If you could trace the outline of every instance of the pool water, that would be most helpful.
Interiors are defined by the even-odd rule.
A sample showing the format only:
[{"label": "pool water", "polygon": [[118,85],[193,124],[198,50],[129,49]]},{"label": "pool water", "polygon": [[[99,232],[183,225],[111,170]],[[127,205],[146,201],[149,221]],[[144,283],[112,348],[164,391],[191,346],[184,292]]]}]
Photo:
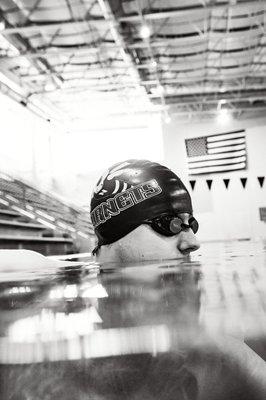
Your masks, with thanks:
[{"label": "pool water", "polygon": [[249,399],[266,399],[266,320],[266,243],[243,241],[203,244],[200,250],[188,258],[180,260],[166,260],[138,265],[98,265],[89,260],[72,265],[44,270],[32,268],[0,270],[0,304],[1,308],[0,327],[0,400],[22,400],[89,399],[98,400],[113,399],[147,400],[151,399],[170,400],[204,399],[208,400]]}]

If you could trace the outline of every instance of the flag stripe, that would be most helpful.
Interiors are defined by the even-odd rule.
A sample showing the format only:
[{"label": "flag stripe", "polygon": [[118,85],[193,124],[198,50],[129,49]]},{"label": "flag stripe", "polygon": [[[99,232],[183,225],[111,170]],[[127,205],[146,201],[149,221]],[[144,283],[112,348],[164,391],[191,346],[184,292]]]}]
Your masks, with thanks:
[{"label": "flag stripe", "polygon": [[240,144],[242,145],[230,146],[226,147],[222,147],[219,149],[209,149],[208,152],[210,154],[225,153],[229,151],[235,151],[245,149],[245,144]]},{"label": "flag stripe", "polygon": [[[247,159],[246,158],[244,155],[243,157],[228,159],[221,160],[217,160],[217,161],[221,161],[220,164],[221,165],[226,165],[233,164],[241,162],[243,162]],[[214,161],[210,162],[211,161],[206,161],[206,166],[211,167],[213,164],[214,166]],[[199,163],[194,163],[192,166],[193,169],[196,169],[199,165],[201,163],[197,162]]]},{"label": "flag stripe", "polygon": [[217,160],[205,161],[194,163],[191,165],[190,163],[191,168],[194,169],[201,167],[210,167],[218,165],[228,165],[246,161],[246,156],[241,156],[243,157],[225,159]]},{"label": "flag stripe", "polygon": [[227,135],[229,136],[233,134],[241,133],[245,134],[245,130],[241,129],[241,130],[232,131],[219,134],[214,134],[206,136],[209,138],[219,137],[220,135],[223,136],[227,136]]},{"label": "flag stripe", "polygon": [[210,173],[215,172],[223,172],[227,171],[240,170],[245,168],[246,164],[247,163],[243,162],[238,164],[232,165],[228,165],[212,167],[207,167],[195,169],[192,169],[189,171],[190,175],[194,175]]},{"label": "flag stripe", "polygon": [[200,161],[200,162],[203,161],[219,159],[227,158],[236,157],[242,156],[246,154],[246,152],[245,150],[242,150],[238,151],[231,151],[224,153],[219,154],[215,153],[216,154],[211,154],[204,156],[189,157],[188,161],[189,163],[189,164]]},{"label": "flag stripe", "polygon": [[211,136],[207,137],[207,141],[210,142],[214,142],[222,140],[228,140],[236,138],[241,138],[245,137],[244,132],[245,131],[240,131],[243,133],[241,133],[223,134],[215,136]]},{"label": "flag stripe", "polygon": [[222,146],[226,146],[242,144],[245,143],[245,138],[243,138],[239,139],[226,140],[221,141],[212,143],[207,143],[207,148],[209,149],[214,148],[218,148]]}]

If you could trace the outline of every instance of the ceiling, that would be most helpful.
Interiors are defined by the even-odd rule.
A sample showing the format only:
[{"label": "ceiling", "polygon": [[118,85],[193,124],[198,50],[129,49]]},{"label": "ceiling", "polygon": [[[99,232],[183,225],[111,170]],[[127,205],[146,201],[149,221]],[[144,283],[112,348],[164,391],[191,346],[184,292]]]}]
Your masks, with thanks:
[{"label": "ceiling", "polygon": [[[264,115],[266,108],[266,69],[265,0],[65,0],[0,0],[0,90],[7,94],[44,118],[71,125],[74,130],[96,125],[122,124],[123,118],[134,118],[160,112],[167,119],[173,115],[186,119],[214,117],[220,109],[227,109],[238,118],[255,115]],[[150,37],[143,38],[140,32],[143,25],[150,30]]]}]

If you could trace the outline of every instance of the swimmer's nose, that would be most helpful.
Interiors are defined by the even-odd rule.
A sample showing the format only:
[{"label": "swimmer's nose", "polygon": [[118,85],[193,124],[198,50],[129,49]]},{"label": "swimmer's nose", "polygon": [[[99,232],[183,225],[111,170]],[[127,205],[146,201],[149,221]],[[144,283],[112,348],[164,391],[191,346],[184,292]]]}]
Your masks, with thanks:
[{"label": "swimmer's nose", "polygon": [[191,229],[186,229],[188,230],[182,231],[180,232],[177,245],[179,251],[184,255],[186,255],[190,253],[199,249],[200,245],[195,235]]}]

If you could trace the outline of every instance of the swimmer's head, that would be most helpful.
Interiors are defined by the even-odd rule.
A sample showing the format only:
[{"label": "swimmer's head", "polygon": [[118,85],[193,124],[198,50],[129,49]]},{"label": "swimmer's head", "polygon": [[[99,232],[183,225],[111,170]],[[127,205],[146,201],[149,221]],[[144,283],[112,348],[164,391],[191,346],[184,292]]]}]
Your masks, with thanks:
[{"label": "swimmer's head", "polygon": [[[185,186],[175,173],[166,167],[154,162],[146,160],[137,160],[131,159],[114,165],[104,173],[98,182],[92,196],[91,205],[91,218],[98,241],[98,248],[118,241],[132,232],[142,225],[147,226],[159,235],[166,237],[172,237],[178,235],[182,230],[191,229],[195,234],[198,228],[197,222],[192,216],[193,211],[190,196]],[[186,216],[186,220],[180,219],[180,215]]]}]

